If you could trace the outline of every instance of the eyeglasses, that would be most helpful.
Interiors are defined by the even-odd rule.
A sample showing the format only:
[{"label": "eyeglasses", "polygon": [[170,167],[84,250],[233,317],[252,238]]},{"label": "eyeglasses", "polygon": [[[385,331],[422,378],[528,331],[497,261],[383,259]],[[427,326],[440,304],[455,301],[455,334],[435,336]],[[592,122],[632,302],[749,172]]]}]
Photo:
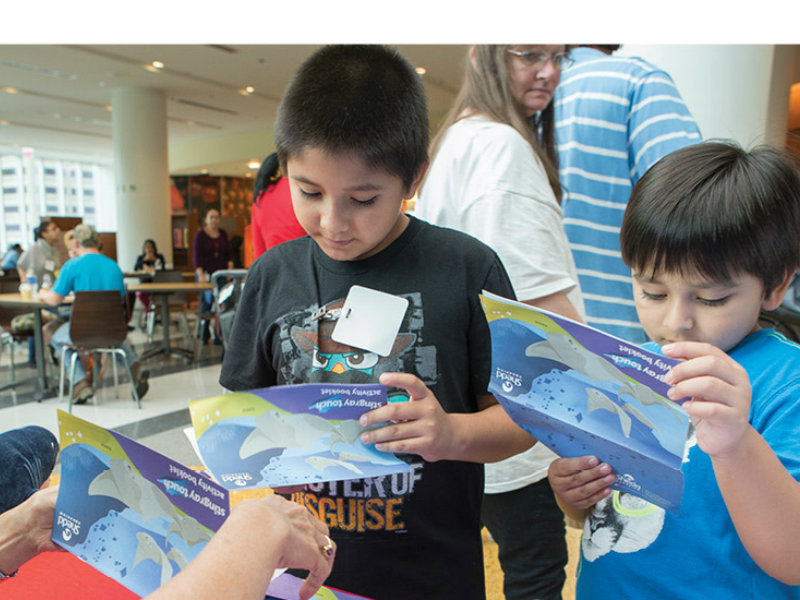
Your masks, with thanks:
[{"label": "eyeglasses", "polygon": [[575,60],[570,57],[568,52],[557,53],[552,55],[545,52],[533,50],[525,51],[520,51],[507,49],[508,53],[520,58],[524,65],[528,67],[532,67],[541,68],[545,66],[548,61],[552,61],[553,65],[556,70],[560,70],[573,64]]}]

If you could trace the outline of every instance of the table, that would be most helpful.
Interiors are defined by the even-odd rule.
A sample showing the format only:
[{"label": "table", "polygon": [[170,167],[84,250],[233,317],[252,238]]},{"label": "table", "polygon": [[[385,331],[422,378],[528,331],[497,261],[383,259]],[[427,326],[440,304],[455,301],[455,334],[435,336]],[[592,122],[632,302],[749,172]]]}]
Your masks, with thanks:
[{"label": "table", "polygon": [[[34,315],[34,354],[36,369],[34,397],[39,402],[49,390],[46,372],[46,366],[42,333],[42,319],[41,310],[52,306],[38,299],[24,299],[20,293],[6,293],[0,295],[0,305],[15,307],[23,307],[32,311]],[[73,296],[63,299],[62,304],[70,304],[73,300]],[[0,388],[1,389],[17,385],[23,382],[16,382]]]},{"label": "table", "polygon": [[127,285],[128,292],[143,291],[160,298],[163,339],[161,346],[146,351],[139,358],[143,360],[159,354],[176,354],[193,359],[193,351],[178,347],[171,347],[169,336],[169,308],[168,299],[170,294],[175,293],[212,290],[213,285],[209,282],[142,282]]}]

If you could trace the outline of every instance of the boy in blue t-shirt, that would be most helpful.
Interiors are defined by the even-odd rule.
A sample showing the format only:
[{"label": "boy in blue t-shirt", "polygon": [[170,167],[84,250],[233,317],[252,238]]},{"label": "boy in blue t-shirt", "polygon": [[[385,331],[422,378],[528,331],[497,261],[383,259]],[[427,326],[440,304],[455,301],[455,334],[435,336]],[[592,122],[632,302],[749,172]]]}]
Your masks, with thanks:
[{"label": "boy in blue t-shirt", "polygon": [[[363,415],[361,441],[400,455],[412,466],[408,474],[309,485],[292,496],[328,526],[338,550],[328,585],[380,600],[419,598],[485,599],[479,513],[483,487],[483,462],[502,459],[528,448],[534,440],[511,421],[487,390],[490,366],[489,330],[478,299],[482,288],[513,298],[513,290],[500,260],[489,247],[460,232],[433,226],[401,212],[402,202],[413,196],[427,168],[428,128],[425,91],[414,68],[393,50],[377,46],[329,46],[317,51],[299,69],[283,96],[276,123],[276,144],[281,166],[290,184],[294,212],[308,235],[270,248],[250,268],[219,379],[227,389],[244,390],[280,384],[380,382],[410,401],[391,403]],[[387,351],[335,340],[332,332],[354,284],[407,299],[408,305],[397,326],[380,332],[389,342]]]},{"label": "boy in blue t-shirt", "polygon": [[731,143],[704,143],[677,150],[656,163],[635,186],[620,229],[622,256],[632,271],[637,312],[654,348],[673,358],[684,359],[665,376],[673,399],[690,398],[684,405],[693,425],[682,469],[685,481],[680,517],[633,497],[610,489],[613,467],[592,456],[558,459],[550,467],[549,478],[563,509],[573,518],[585,520],[578,571],[577,598],[800,598],[800,577],[793,562],[799,543],[785,521],[796,520],[800,458],[800,347],[774,331],[759,327],[760,311],[777,309],[800,262],[800,175],[777,150],[762,146],[747,153]]}]

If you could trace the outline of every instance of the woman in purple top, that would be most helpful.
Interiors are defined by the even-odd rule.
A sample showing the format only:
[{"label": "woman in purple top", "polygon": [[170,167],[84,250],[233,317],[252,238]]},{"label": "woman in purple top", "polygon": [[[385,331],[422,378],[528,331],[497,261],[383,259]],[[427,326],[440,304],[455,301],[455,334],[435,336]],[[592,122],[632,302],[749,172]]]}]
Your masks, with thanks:
[{"label": "woman in purple top", "polygon": [[[210,276],[217,270],[233,268],[233,253],[226,232],[220,228],[220,214],[218,210],[213,208],[208,210],[205,216],[202,229],[198,230],[193,240],[193,261],[195,268],[197,282],[209,281]],[[212,291],[205,291],[201,293],[200,312],[205,313],[210,312],[213,301]],[[210,337],[207,320],[202,333],[202,339],[205,344]],[[215,343],[221,343],[217,336],[215,331]]]}]

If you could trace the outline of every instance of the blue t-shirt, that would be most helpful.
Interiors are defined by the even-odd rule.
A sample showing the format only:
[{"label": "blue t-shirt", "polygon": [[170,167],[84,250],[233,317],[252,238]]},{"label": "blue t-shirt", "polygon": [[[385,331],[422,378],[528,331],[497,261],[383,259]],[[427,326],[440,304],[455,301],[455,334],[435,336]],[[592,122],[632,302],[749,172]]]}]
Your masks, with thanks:
[{"label": "blue t-shirt", "polygon": [[[739,539],[716,482],[711,459],[693,441],[682,467],[685,480],[680,516],[676,516],[633,496],[616,493],[596,505],[586,522],[582,539],[576,598],[580,600],[618,598],[676,599],[680,598],[725,599],[760,599],[800,598],[800,586],[787,586],[770,577],[753,562]],[[746,337],[728,354],[747,370],[752,389],[750,423],[764,438],[794,478],[800,480],[800,365],[800,347],[772,330],[760,330]],[[658,351],[658,345],[646,344],[646,349]]]},{"label": "blue t-shirt", "polygon": [[122,296],[125,292],[124,281],[122,271],[115,261],[101,254],[90,253],[69,260],[63,265],[52,290],[63,297],[72,292],[87,291],[119,290]]}]

